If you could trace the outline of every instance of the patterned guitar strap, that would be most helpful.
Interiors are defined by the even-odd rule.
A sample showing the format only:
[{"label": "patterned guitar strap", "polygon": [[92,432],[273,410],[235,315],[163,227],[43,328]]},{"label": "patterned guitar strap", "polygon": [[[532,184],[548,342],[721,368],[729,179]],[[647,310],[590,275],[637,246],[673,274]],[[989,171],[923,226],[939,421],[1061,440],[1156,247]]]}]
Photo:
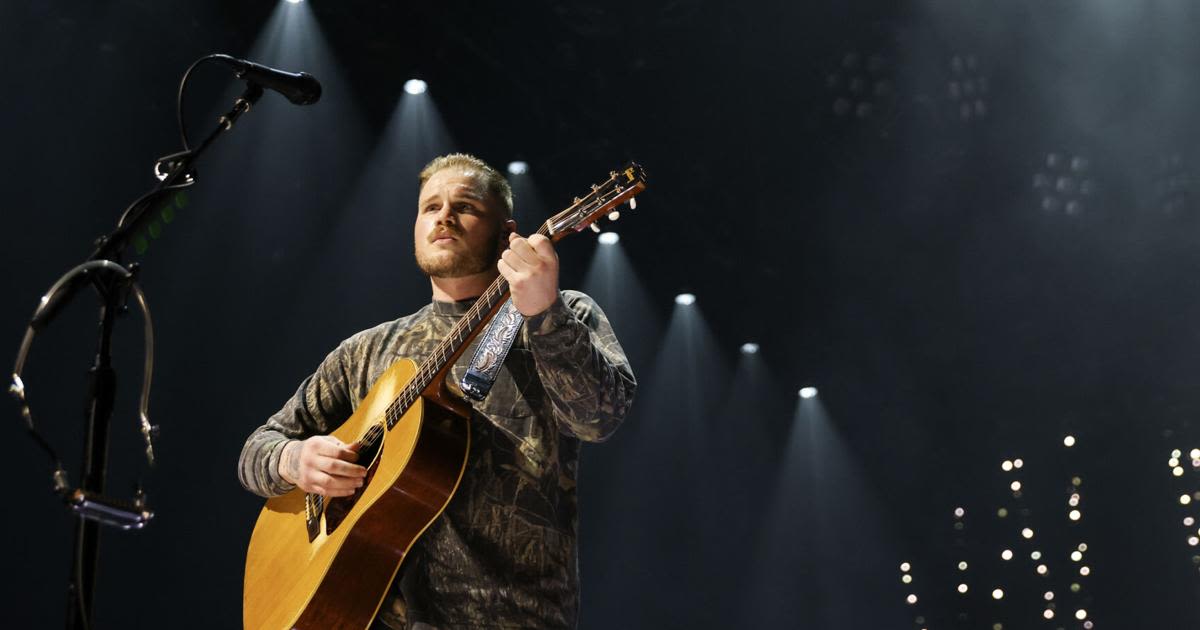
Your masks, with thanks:
[{"label": "patterned guitar strap", "polygon": [[475,401],[481,401],[487,396],[497,377],[500,369],[525,319],[509,299],[502,306],[485,331],[470,363],[470,367],[461,379],[460,387],[465,396]]}]

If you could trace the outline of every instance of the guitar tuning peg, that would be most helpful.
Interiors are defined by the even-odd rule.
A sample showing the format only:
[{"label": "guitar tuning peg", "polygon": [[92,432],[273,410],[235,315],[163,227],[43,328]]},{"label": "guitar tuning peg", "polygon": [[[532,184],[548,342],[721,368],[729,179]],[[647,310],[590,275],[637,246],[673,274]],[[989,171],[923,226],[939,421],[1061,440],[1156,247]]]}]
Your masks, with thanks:
[{"label": "guitar tuning peg", "polygon": [[600,227],[596,224],[594,223],[590,223],[592,224],[589,224],[590,229],[595,233],[599,234],[601,231]]},{"label": "guitar tuning peg", "polygon": [[630,209],[636,209],[637,204],[636,203],[636,197],[631,197],[628,202]]},{"label": "guitar tuning peg", "polygon": [[620,211],[614,210],[607,215],[610,221],[617,221],[620,217]]},{"label": "guitar tuning peg", "polygon": [[599,185],[595,184],[591,184],[591,189],[593,192],[598,190],[599,189]]}]

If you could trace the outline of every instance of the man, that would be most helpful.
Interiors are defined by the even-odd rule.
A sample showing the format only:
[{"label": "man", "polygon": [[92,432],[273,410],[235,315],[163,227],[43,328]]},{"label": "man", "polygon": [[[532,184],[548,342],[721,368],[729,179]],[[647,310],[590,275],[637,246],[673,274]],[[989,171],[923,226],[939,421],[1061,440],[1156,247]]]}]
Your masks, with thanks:
[{"label": "man", "polygon": [[[471,447],[461,485],[445,510],[412,548],[375,621],[378,628],[575,627],[578,613],[576,478],[580,443],[607,439],[622,421],[637,384],[606,317],[587,295],[558,288],[558,260],[550,240],[537,234],[527,239],[516,234],[510,186],[501,174],[472,155],[454,154],[437,158],[423,169],[414,236],[416,263],[430,277],[433,301],[415,313],[358,333],[335,348],[278,413],[248,437],[239,461],[239,478],[246,488],[262,496],[275,496],[297,488],[329,496],[347,496],[362,484],[365,473],[351,447],[326,434],[346,420],[376,378],[402,356],[421,362],[500,273],[508,280],[514,305],[527,319],[488,397],[473,406]],[[452,371],[453,383],[459,382],[474,351],[471,347]]]}]

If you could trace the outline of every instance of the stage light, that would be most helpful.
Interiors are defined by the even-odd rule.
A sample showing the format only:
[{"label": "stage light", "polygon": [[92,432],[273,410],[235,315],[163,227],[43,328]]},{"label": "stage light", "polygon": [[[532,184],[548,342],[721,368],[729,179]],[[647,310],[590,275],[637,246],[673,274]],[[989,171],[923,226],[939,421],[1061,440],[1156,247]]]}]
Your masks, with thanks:
[{"label": "stage light", "polygon": [[958,564],[958,569],[961,571],[965,571],[968,567],[968,563],[964,561],[960,561]]},{"label": "stage light", "polygon": [[410,79],[405,82],[404,87],[405,92],[412,95],[417,95],[425,93],[427,90],[427,84],[424,80],[418,79]]},{"label": "stage light", "polygon": [[956,507],[954,511],[954,516],[957,518],[962,518],[965,514],[965,509],[961,507]]},{"label": "stage light", "polygon": [[911,568],[911,565],[907,562],[905,562],[900,565],[900,570],[903,572],[909,572]]},{"label": "stage light", "polygon": [[293,4],[298,4],[304,0],[287,0],[288,3]]},{"label": "stage light", "polygon": [[694,304],[696,300],[696,295],[689,293],[682,293],[675,297],[675,304],[686,306]]},{"label": "stage light", "polygon": [[1076,611],[1075,615],[1078,620],[1084,620],[1087,616],[1087,612],[1083,608]]},{"label": "stage light", "polygon": [[804,387],[799,390],[800,397],[806,399],[810,399],[816,397],[818,392],[817,388],[809,386],[810,387]]},{"label": "stage light", "polygon": [[522,175],[528,173],[528,163],[523,161],[513,161],[508,164],[507,169],[508,173],[512,175]]},{"label": "stage light", "polygon": [[1182,505],[1187,505],[1191,503],[1191,496],[1186,494],[1179,496],[1179,503]]},{"label": "stage light", "polygon": [[957,590],[960,594],[964,594],[967,593],[968,589],[968,585],[964,583],[962,583],[957,586]]},{"label": "stage light", "polygon": [[1193,536],[1189,537],[1187,541],[1189,546],[1195,546],[1200,545],[1200,538]]},{"label": "stage light", "polygon": [[756,354],[759,350],[759,344],[751,342],[747,342],[742,345],[740,350],[744,354]]},{"label": "stage light", "polygon": [[1088,546],[1084,543],[1080,543],[1077,548],[1080,552],[1086,552],[1088,548]]},{"label": "stage light", "polygon": [[1183,476],[1184,472],[1185,472],[1183,468],[1178,466],[1172,470],[1172,472],[1173,476],[1178,477],[1179,477]]},{"label": "stage light", "polygon": [[1008,549],[1004,549],[1001,554],[1001,558],[1006,561],[1010,561],[1013,557],[1013,552]]},{"label": "stage light", "polygon": [[1054,593],[1051,591],[1046,591],[1048,592],[1045,592],[1043,597],[1047,601],[1052,601],[1054,598]]},{"label": "stage light", "polygon": [[1178,467],[1180,462],[1178,457],[1174,456],[1168,460],[1168,467]]},{"label": "stage light", "polygon": [[914,594],[909,594],[906,599],[907,603],[911,605],[913,605],[917,603],[918,599],[916,595]]},{"label": "stage light", "polygon": [[910,584],[912,581],[912,576],[908,574],[904,574],[901,578],[902,583],[906,584]]},{"label": "stage light", "polygon": [[963,122],[985,117],[988,109],[986,98],[989,88],[988,78],[981,75],[978,60],[974,55],[954,55],[950,61],[951,76],[947,84],[947,95],[952,109]]},{"label": "stage light", "polygon": [[1172,452],[1171,457],[1174,458],[1178,458],[1182,456],[1182,453],[1180,449],[1174,449]]},{"label": "stage light", "polygon": [[1077,507],[1081,499],[1079,494],[1076,493],[1071,495],[1068,502],[1071,507]]},{"label": "stage light", "polygon": [[1048,620],[1053,619],[1054,615],[1054,611],[1052,609],[1046,608],[1043,613],[1043,617]]},{"label": "stage light", "polygon": [[1068,435],[1064,437],[1063,442],[1065,446],[1069,448],[1074,446],[1076,442],[1076,438],[1072,435]]},{"label": "stage light", "polygon": [[1034,175],[1033,186],[1035,193],[1041,195],[1041,206],[1044,211],[1051,212],[1063,211],[1066,215],[1077,215],[1084,211],[1086,200],[1094,193],[1095,184],[1088,176],[1091,161],[1082,155],[1069,156],[1051,151],[1046,155],[1044,169]]},{"label": "stage light", "polygon": [[1080,575],[1085,577],[1089,575],[1090,573],[1090,568],[1086,566],[1082,566],[1079,570]]},{"label": "stage light", "polygon": [[1013,460],[1013,464],[1014,468],[1019,469],[1023,467],[1023,460],[1019,458]]},{"label": "stage light", "polygon": [[1013,470],[1013,465],[1011,461],[1005,459],[1001,465],[1002,470],[1006,472]]},{"label": "stage light", "polygon": [[1046,575],[1048,572],[1048,567],[1044,564],[1039,564],[1036,568],[1036,572],[1040,575]]},{"label": "stage light", "polygon": [[1030,528],[1023,528],[1021,534],[1025,539],[1031,539],[1034,535],[1034,531]]},{"label": "stage light", "polygon": [[893,92],[888,61],[879,54],[866,56],[857,52],[849,52],[843,57],[839,68],[827,75],[826,83],[833,96],[832,111],[839,118],[854,118],[865,119],[889,109],[893,100]]},{"label": "stage light", "polygon": [[602,232],[597,238],[598,242],[603,245],[615,245],[619,240],[619,235],[614,232]]},{"label": "stage light", "polygon": [[1195,523],[1195,519],[1193,517],[1189,516],[1184,518],[1183,523],[1185,526],[1190,527]]},{"label": "stage light", "polygon": [[1036,550],[1032,551],[1034,552],[1031,552],[1030,556],[1032,560],[1037,561],[1041,559],[1042,555],[1040,551]]},{"label": "stage light", "polygon": [[1010,487],[1013,492],[1017,492],[1021,490],[1022,485],[1020,481],[1013,481],[1010,485]]},{"label": "stage light", "polygon": [[1076,550],[1071,553],[1071,560],[1077,562],[1082,561],[1083,555],[1080,551]]},{"label": "stage light", "polygon": [[1068,515],[1070,520],[1074,521],[1078,521],[1081,517],[1081,512],[1076,509],[1072,509]]},{"label": "stage light", "polygon": [[993,599],[998,600],[1002,599],[1004,596],[1004,592],[1001,588],[997,588],[993,590],[992,595]]},{"label": "stage light", "polygon": [[1190,458],[1194,460],[1196,459],[1200,459],[1200,449],[1192,449],[1189,453]]}]

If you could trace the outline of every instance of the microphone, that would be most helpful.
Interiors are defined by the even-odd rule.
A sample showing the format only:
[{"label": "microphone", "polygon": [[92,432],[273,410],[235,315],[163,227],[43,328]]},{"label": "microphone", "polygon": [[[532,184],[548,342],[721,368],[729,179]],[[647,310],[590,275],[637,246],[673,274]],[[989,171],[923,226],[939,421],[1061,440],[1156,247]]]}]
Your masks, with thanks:
[{"label": "microphone", "polygon": [[235,70],[237,78],[280,93],[295,105],[306,105],[317,103],[322,92],[321,84],[309,73],[290,73],[226,55],[219,55],[219,59]]}]

